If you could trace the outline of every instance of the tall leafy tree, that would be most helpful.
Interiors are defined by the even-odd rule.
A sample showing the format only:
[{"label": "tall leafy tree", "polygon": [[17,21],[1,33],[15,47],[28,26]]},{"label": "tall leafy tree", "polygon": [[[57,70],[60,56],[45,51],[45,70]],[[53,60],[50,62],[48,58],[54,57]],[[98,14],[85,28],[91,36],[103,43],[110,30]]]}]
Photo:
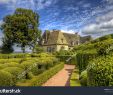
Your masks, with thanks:
[{"label": "tall leafy tree", "polygon": [[39,15],[31,10],[27,9],[19,8],[17,9],[16,9],[13,15],[8,15],[3,19],[4,23],[3,22],[2,29],[4,34],[6,38],[10,39],[11,41],[12,42],[16,44],[18,44],[18,46],[20,46],[24,54],[26,46],[32,47],[32,49],[33,51],[38,39],[40,38],[41,32],[38,28],[39,24]]},{"label": "tall leafy tree", "polygon": [[1,53],[7,54],[8,53],[12,53],[14,51],[12,45],[13,47],[13,44],[10,39],[4,38],[3,37],[2,42],[3,43],[1,49]]}]

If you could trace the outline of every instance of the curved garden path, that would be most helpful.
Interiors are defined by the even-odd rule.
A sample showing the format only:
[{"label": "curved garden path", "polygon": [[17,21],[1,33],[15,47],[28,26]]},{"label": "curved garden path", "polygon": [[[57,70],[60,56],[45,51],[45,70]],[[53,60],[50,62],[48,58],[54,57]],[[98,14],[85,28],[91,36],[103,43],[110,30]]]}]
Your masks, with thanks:
[{"label": "curved garden path", "polygon": [[41,86],[69,86],[69,82],[70,78],[72,72],[75,67],[75,65],[64,65],[64,68],[51,78],[45,83]]}]

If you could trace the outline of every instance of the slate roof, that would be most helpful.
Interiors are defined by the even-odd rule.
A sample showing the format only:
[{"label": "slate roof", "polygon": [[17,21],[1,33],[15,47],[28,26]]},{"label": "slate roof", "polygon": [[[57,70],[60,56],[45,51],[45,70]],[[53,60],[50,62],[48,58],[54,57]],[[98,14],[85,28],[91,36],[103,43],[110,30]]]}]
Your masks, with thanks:
[{"label": "slate roof", "polygon": [[64,33],[63,34],[65,37],[67,41],[69,46],[72,46],[72,41],[74,44],[75,45],[76,45],[79,39],[79,35],[78,34],[74,34]]},{"label": "slate roof", "polygon": [[59,45],[57,44],[64,45],[72,46],[72,42],[76,43],[76,42],[78,38],[77,34],[74,34],[64,33],[59,30],[54,30],[51,32],[49,32],[49,36],[45,33],[42,35],[45,35],[46,34],[46,36],[43,36],[43,38],[45,41],[46,42],[42,45],[57,45],[55,44]]}]

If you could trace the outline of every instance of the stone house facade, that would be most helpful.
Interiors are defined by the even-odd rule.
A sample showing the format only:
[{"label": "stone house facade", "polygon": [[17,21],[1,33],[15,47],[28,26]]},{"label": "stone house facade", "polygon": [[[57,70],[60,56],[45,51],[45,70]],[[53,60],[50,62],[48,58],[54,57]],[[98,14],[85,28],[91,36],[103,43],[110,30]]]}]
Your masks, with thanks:
[{"label": "stone house facade", "polygon": [[76,32],[75,34],[63,33],[62,31],[58,30],[54,30],[50,31],[45,31],[43,35],[42,36],[41,45],[45,52],[54,52],[62,50],[69,50],[73,48],[75,46],[80,44],[81,43],[80,38],[81,38]]}]

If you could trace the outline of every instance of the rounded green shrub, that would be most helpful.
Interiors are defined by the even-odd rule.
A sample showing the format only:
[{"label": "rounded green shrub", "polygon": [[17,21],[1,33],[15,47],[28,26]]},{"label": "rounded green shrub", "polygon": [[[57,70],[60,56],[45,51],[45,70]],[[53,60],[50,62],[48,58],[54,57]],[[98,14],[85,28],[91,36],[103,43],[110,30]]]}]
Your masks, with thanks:
[{"label": "rounded green shrub", "polygon": [[113,86],[113,58],[108,56],[104,57],[100,57],[95,59],[90,62],[87,68],[88,74],[88,86]]},{"label": "rounded green shrub", "polygon": [[13,79],[13,75],[10,73],[2,70],[1,72],[0,70],[0,86],[13,86],[14,84]]},{"label": "rounded green shrub", "polygon": [[19,75],[22,74],[23,71],[24,70],[18,67],[8,67],[4,69],[3,70],[12,74],[13,76],[13,80],[14,84],[19,80],[23,78],[24,77],[19,78]]},{"label": "rounded green shrub", "polygon": [[8,67],[7,64],[0,64],[0,70],[5,68]]},{"label": "rounded green shrub", "polygon": [[34,76],[32,72],[29,72],[27,75],[28,79],[32,79]]},{"label": "rounded green shrub", "polygon": [[19,64],[16,62],[10,62],[8,63],[4,63],[9,67],[19,67]]},{"label": "rounded green shrub", "polygon": [[96,43],[94,46],[96,48],[98,55],[104,56],[109,55],[112,51],[113,53],[113,39],[109,39],[101,42]]},{"label": "rounded green shrub", "polygon": [[82,86],[87,86],[87,71],[85,70],[81,72],[80,78],[80,82]]}]

